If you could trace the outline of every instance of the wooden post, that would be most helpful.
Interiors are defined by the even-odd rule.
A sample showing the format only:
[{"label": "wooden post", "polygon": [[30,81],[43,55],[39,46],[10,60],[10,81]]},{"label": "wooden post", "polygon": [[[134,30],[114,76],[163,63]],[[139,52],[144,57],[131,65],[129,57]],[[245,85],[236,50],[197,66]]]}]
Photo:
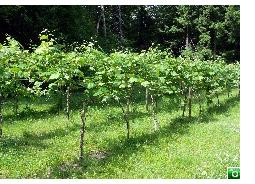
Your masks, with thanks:
[{"label": "wooden post", "polygon": [[155,102],[152,94],[149,96],[151,96],[152,108],[152,116],[154,124],[154,127],[155,131],[158,130],[159,126],[159,122],[156,116],[155,109]]},{"label": "wooden post", "polygon": [[14,112],[17,117],[18,113],[18,96],[16,93],[14,98],[15,102],[14,107]]},{"label": "wooden post", "polygon": [[70,116],[70,88],[68,85],[66,92],[66,112],[68,120],[69,120]]},{"label": "wooden post", "polygon": [[188,102],[189,108],[189,117],[191,117],[192,109],[192,87],[189,87],[189,92],[188,96],[189,104]]},{"label": "wooden post", "polygon": [[85,102],[83,102],[83,106],[81,111],[80,112],[81,122],[80,137],[80,155],[79,160],[80,158],[80,163],[82,163],[84,159],[84,143],[85,127],[86,118],[85,109]]},{"label": "wooden post", "polygon": [[149,90],[147,86],[146,88],[145,94],[146,108],[147,112],[149,109]]},{"label": "wooden post", "polygon": [[0,94],[0,115],[2,112],[2,107],[3,99],[1,93]]},{"label": "wooden post", "polygon": [[217,92],[216,94],[217,100],[217,105],[220,106],[219,96]]},{"label": "wooden post", "polygon": [[207,87],[206,92],[206,99],[207,107],[208,109],[211,103],[211,99],[209,98],[210,96],[210,91]]},{"label": "wooden post", "polygon": [[156,99],[154,99],[155,103],[154,101],[155,105],[155,109],[157,110],[158,109],[158,105],[159,97],[155,96],[154,98]]},{"label": "wooden post", "polygon": [[186,89],[184,87],[184,93],[183,91],[184,95],[184,100],[183,111],[182,116],[184,117],[186,109],[186,105],[187,99]]},{"label": "wooden post", "polygon": [[239,82],[238,89],[238,97],[240,97],[240,84]]},{"label": "wooden post", "polygon": [[129,120],[130,108],[130,96],[127,96],[127,105],[126,116],[126,120],[127,134],[127,139],[131,138],[130,137],[130,124]]},{"label": "wooden post", "polygon": [[2,137],[3,133],[3,128],[2,130],[3,124],[3,117],[1,112],[0,115],[0,139]]},{"label": "wooden post", "polygon": [[[122,111],[124,120],[126,122],[127,134],[127,139],[129,139],[130,133],[129,118],[127,112],[127,110],[126,112],[124,108],[118,99],[117,101]],[[127,105],[129,103],[127,99]]]},{"label": "wooden post", "polygon": [[0,139],[2,137],[3,133],[2,126],[3,128],[3,121],[2,108],[2,97],[0,93]]},{"label": "wooden post", "polygon": [[60,113],[63,109],[64,104],[63,103],[64,99],[63,101],[64,98],[62,86],[58,92],[58,101],[57,102],[58,114],[60,114]]}]

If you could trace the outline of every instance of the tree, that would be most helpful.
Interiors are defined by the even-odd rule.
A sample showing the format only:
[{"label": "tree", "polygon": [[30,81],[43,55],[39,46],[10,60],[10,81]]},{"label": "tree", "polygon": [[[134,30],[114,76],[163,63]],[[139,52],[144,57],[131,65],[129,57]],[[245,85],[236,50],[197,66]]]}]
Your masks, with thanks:
[{"label": "tree", "polygon": [[206,59],[213,56],[215,60],[218,55],[222,56],[231,62],[240,59],[240,6],[222,6],[208,5],[204,6],[192,5],[185,5],[173,6],[169,5],[139,6],[112,6],[108,5],[92,6],[86,6],[0,6],[0,40],[4,42],[6,33],[10,35],[21,43],[25,49],[31,49],[31,45],[40,45],[40,40],[37,35],[46,28],[52,32],[60,43],[64,44],[65,50],[71,50],[80,44],[85,42],[94,41],[96,46],[106,52],[109,52],[115,49],[122,50],[126,48],[130,48],[137,51],[146,50],[154,43],[159,44],[161,48],[170,48],[177,57],[188,47],[194,51],[198,51]]}]

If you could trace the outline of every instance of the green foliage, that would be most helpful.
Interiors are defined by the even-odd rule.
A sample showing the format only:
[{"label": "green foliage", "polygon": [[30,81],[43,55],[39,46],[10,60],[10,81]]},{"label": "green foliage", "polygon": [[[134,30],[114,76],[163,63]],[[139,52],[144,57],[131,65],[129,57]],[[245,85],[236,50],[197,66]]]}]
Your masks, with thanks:
[{"label": "green foliage", "polygon": [[[53,39],[47,40],[43,40],[40,45],[31,53],[21,49],[19,43],[11,38],[7,38],[8,42],[1,46],[0,52],[1,56],[1,85],[0,85],[3,95],[14,94],[21,96],[33,93],[39,95],[63,90],[64,88],[69,87],[76,89],[81,89],[90,96],[106,101],[112,98],[125,99],[133,89],[136,86],[148,87],[155,95],[160,96],[167,94],[174,94],[179,95],[183,87],[191,87],[196,91],[206,91],[211,94],[221,91],[225,89],[229,90],[239,86],[239,80],[240,76],[239,72],[240,68],[239,64],[225,64],[221,57],[214,61],[210,60],[204,61],[205,58],[198,53],[187,50],[181,57],[175,58],[166,50],[162,51],[155,47],[140,53],[136,53],[128,51],[122,52],[116,52],[106,55],[94,48],[93,44],[82,45],[71,52],[63,52],[58,45],[54,43]],[[28,81],[29,85],[24,85],[22,81]]]},{"label": "green foliage", "polygon": [[[38,34],[46,27],[54,33],[55,37],[60,43],[65,43],[64,48],[70,50],[80,43],[96,40],[95,44],[107,52],[111,52],[115,49],[131,48],[137,51],[149,48],[153,43],[160,44],[162,48],[171,48],[175,56],[179,56],[181,52],[185,47],[187,38],[191,47],[200,51],[209,50],[214,54],[224,56],[228,61],[233,62],[240,59],[239,55],[240,49],[240,6],[236,5],[191,5],[153,5],[129,6],[123,5],[119,6],[113,5],[104,5],[104,11],[98,5],[90,6],[0,6],[0,41],[4,41],[6,33],[12,36],[18,40],[27,48],[33,44],[39,45],[42,40],[50,40],[51,36],[42,35],[38,40]],[[105,22],[102,17],[102,12],[104,13]]]}]

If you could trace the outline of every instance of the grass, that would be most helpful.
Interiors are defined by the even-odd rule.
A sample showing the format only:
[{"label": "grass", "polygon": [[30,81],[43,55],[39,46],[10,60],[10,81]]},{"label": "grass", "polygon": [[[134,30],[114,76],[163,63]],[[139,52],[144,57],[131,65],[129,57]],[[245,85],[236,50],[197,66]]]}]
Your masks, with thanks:
[{"label": "grass", "polygon": [[[163,98],[159,104],[160,105],[157,115],[160,122],[160,127],[159,131],[154,131],[150,114],[146,112],[143,102],[137,103],[137,112],[133,117],[131,124],[131,138],[127,141],[125,125],[120,108],[112,106],[92,106],[88,109],[87,116],[85,139],[85,161],[78,165],[80,120],[78,107],[74,106],[70,121],[66,119],[64,113],[57,113],[54,109],[54,100],[42,98],[34,101],[23,99],[20,106],[20,115],[13,116],[11,103],[6,104],[4,110],[4,136],[0,140],[0,178],[226,178],[226,168],[233,166],[240,166],[239,99],[234,96],[238,93],[234,91],[233,96],[228,99],[225,94],[220,96],[221,106],[213,105],[208,109],[204,108],[203,114],[199,115],[198,103],[193,106],[193,118],[181,117],[182,111],[177,108],[175,99]],[[74,99],[74,104],[78,104],[82,96],[76,95]]]}]

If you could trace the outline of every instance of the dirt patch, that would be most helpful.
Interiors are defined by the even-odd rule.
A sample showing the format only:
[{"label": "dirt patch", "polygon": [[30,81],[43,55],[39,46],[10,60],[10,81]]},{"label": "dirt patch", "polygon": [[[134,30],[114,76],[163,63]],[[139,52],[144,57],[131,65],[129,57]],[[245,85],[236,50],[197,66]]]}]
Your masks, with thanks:
[{"label": "dirt patch", "polygon": [[90,151],[89,156],[89,157],[94,158],[98,160],[101,160],[107,157],[108,155],[109,157],[109,153],[105,151],[93,150],[94,151]]}]

